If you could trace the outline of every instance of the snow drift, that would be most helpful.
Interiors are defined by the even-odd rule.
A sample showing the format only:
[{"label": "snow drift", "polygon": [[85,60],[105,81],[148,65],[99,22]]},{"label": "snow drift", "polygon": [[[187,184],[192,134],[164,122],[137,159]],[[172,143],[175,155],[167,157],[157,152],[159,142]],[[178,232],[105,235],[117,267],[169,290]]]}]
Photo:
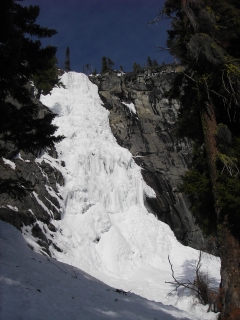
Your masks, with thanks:
[{"label": "snow drift", "polygon": [[[1,264],[0,291],[1,296],[0,303],[0,319],[5,320],[14,320],[18,319],[31,320],[94,320],[98,319],[139,320],[160,319],[165,320],[184,319],[189,319],[188,314],[171,306],[164,306],[163,304],[149,301],[132,293],[125,293],[108,286],[78,269],[34,252],[27,246],[20,232],[10,225],[0,220]],[[190,318],[197,320],[197,318]]]}]

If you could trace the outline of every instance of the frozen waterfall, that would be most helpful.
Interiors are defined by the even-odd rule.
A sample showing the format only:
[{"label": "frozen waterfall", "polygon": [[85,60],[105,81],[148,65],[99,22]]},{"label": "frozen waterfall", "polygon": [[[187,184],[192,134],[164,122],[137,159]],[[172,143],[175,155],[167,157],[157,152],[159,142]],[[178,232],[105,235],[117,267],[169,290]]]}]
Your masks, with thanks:
[{"label": "frozen waterfall", "polygon": [[[171,286],[164,281],[171,281],[171,272],[167,258],[169,254],[177,274],[183,276],[187,265],[197,260],[198,252],[191,248],[182,246],[176,239],[173,233],[167,225],[161,222],[144,207],[144,196],[155,197],[154,191],[146,185],[141,175],[141,169],[135,163],[129,151],[119,146],[113,136],[109,125],[108,112],[103,106],[98,94],[98,88],[83,74],[70,72],[64,74],[61,79],[66,88],[55,88],[50,95],[40,97],[42,102],[58,115],[53,122],[59,127],[57,134],[67,137],[56,145],[58,156],[57,164],[65,162],[65,166],[59,166],[65,180],[65,185],[59,189],[63,198],[62,209],[62,220],[53,222],[58,231],[54,234],[54,240],[61,250],[51,247],[51,254],[58,260],[80,268],[101,280],[113,286],[132,291],[147,298],[176,306],[189,312],[190,296],[180,301],[175,295],[170,298],[167,294],[171,291]],[[219,261],[206,255],[209,274],[213,274],[218,282],[219,274]],[[190,313],[195,314],[202,313],[202,319],[214,319],[213,314],[208,316],[203,306],[199,305]],[[44,160],[53,163],[53,159],[45,154],[40,161]],[[189,271],[187,277],[193,277],[194,273]]]}]

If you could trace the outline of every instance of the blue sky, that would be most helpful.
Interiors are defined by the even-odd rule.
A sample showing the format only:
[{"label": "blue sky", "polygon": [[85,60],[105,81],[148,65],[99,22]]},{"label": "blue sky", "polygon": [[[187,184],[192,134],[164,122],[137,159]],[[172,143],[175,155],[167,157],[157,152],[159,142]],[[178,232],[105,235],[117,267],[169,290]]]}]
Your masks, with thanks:
[{"label": "blue sky", "polygon": [[51,44],[59,48],[57,54],[59,66],[63,68],[65,57],[66,47],[70,48],[71,69],[75,71],[82,71],[85,64],[90,64],[91,68],[96,68],[99,73],[101,70],[101,58],[104,56],[108,57],[115,63],[113,68],[118,69],[122,64],[124,71],[131,71],[134,62],[144,65],[148,56],[156,60],[161,64],[162,62],[169,63],[174,61],[173,57],[169,56],[168,51],[158,52],[157,46],[165,46],[166,38],[166,30],[169,26],[170,22],[165,20],[157,25],[152,25],[148,28],[148,22],[152,20],[157,15],[158,9],[162,8],[165,0],[25,0],[23,5],[39,5],[41,11],[37,22],[42,26],[56,29],[59,33],[50,39],[42,40],[43,45]]}]

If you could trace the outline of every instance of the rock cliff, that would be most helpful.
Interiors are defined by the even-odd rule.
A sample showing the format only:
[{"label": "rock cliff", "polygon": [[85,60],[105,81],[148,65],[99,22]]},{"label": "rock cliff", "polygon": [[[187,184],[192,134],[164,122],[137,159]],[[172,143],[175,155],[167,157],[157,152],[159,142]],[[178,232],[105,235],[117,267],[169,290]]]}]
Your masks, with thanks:
[{"label": "rock cliff", "polygon": [[[10,223],[20,230],[26,226],[30,226],[29,231],[41,248],[43,253],[50,255],[49,246],[52,242],[45,234],[55,231],[55,227],[50,221],[61,218],[61,196],[58,191],[58,186],[63,185],[64,181],[63,176],[56,167],[62,165],[56,158],[56,153],[54,149],[46,151],[50,154],[49,161],[42,160],[39,154],[27,153],[17,149],[14,143],[5,141],[2,134],[0,137],[0,145],[2,156],[0,160],[0,219]],[[52,112],[35,98],[32,91],[32,101],[38,109],[38,111],[34,118],[41,119],[47,114]],[[11,100],[11,103],[17,108],[22,108],[16,101]]]},{"label": "rock cliff", "polygon": [[184,244],[197,248],[202,247],[204,241],[201,231],[195,223],[189,208],[188,200],[177,188],[181,180],[181,177],[191,162],[191,155],[192,149],[190,140],[184,139],[179,139],[174,134],[175,127],[179,106],[177,101],[170,102],[164,97],[164,93],[169,90],[176,73],[180,71],[181,66],[168,66],[160,67],[156,70],[140,70],[134,73],[113,72],[95,76],[90,76],[90,80],[98,86],[100,96],[105,106],[110,112],[109,119],[111,128],[114,135],[120,145],[130,150],[135,159],[136,163],[142,168],[142,174],[147,184],[153,188],[156,194],[156,199],[145,198],[146,205],[150,211],[156,215],[162,221],[168,224],[174,232],[178,240]]}]

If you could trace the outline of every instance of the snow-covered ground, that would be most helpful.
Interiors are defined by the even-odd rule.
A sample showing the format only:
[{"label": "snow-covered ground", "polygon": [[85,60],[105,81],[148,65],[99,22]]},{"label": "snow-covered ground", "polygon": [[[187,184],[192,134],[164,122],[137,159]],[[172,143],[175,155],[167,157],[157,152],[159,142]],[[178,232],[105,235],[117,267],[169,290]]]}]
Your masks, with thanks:
[{"label": "snow-covered ground", "polygon": [[[62,220],[51,222],[57,227],[57,233],[52,233],[53,241],[63,252],[51,247],[52,256],[60,262],[54,262],[58,267],[51,263],[47,258],[28,251],[21,241],[22,256],[17,250],[16,257],[11,270],[18,270],[9,274],[9,281],[4,278],[5,286],[9,287],[6,294],[6,299],[11,299],[10,287],[19,290],[13,298],[20,297],[16,303],[27,307],[30,300],[29,316],[25,317],[20,313],[23,319],[106,319],[110,318],[123,319],[216,319],[216,314],[206,312],[208,307],[202,306],[190,292],[183,292],[179,295],[172,291],[174,287],[164,282],[172,280],[168,256],[172,262],[177,278],[193,280],[194,268],[199,254],[197,250],[180,245],[168,226],[160,221],[144,207],[144,196],[155,197],[153,190],[146,185],[141,176],[141,170],[135,163],[129,151],[118,146],[109,126],[108,111],[103,108],[98,93],[97,86],[93,85],[84,74],[71,72],[63,75],[62,80],[66,87],[53,89],[51,95],[41,97],[42,102],[59,116],[53,121],[59,128],[57,133],[66,137],[57,147],[59,159],[55,160],[45,154],[38,161],[45,160],[58,168],[65,177],[65,185],[59,189],[63,197],[63,209]],[[202,264],[215,286],[219,285],[219,260],[204,253]],[[43,296],[38,290],[34,295],[24,289],[29,277],[31,282],[36,279],[36,291],[41,283],[47,294]],[[38,315],[39,309],[43,308],[44,300],[52,306],[45,310],[56,310],[56,316],[47,317]],[[83,273],[85,272],[115,288],[132,291],[125,296],[115,292],[111,287],[108,292],[106,286]],[[37,253],[40,249],[25,227],[24,236],[26,241],[34,247]],[[14,265],[21,262],[24,266],[24,270],[29,270],[26,274]],[[73,299],[77,294],[81,297],[78,303]],[[16,231],[11,229],[15,237],[21,238]],[[145,300],[132,294],[133,293],[148,299]],[[63,314],[59,313],[59,304],[63,310]],[[59,165],[64,160],[65,168]],[[25,253],[29,258],[22,259]],[[66,316],[69,307],[70,316]],[[40,259],[42,264],[35,264]],[[60,269],[68,270],[65,274]],[[122,305],[118,304],[120,297]],[[2,319],[16,319],[6,317]],[[77,279],[73,276],[77,273]]]},{"label": "snow-covered ground", "polygon": [[106,285],[75,267],[57,261],[34,252],[28,247],[20,232],[12,226],[4,222],[0,221],[1,262],[0,291],[0,320],[96,320],[101,319],[105,320],[109,319],[130,320],[153,320],[198,319],[194,317],[189,318],[186,312],[177,309],[173,307],[147,300],[129,292],[125,294],[117,290]]}]

